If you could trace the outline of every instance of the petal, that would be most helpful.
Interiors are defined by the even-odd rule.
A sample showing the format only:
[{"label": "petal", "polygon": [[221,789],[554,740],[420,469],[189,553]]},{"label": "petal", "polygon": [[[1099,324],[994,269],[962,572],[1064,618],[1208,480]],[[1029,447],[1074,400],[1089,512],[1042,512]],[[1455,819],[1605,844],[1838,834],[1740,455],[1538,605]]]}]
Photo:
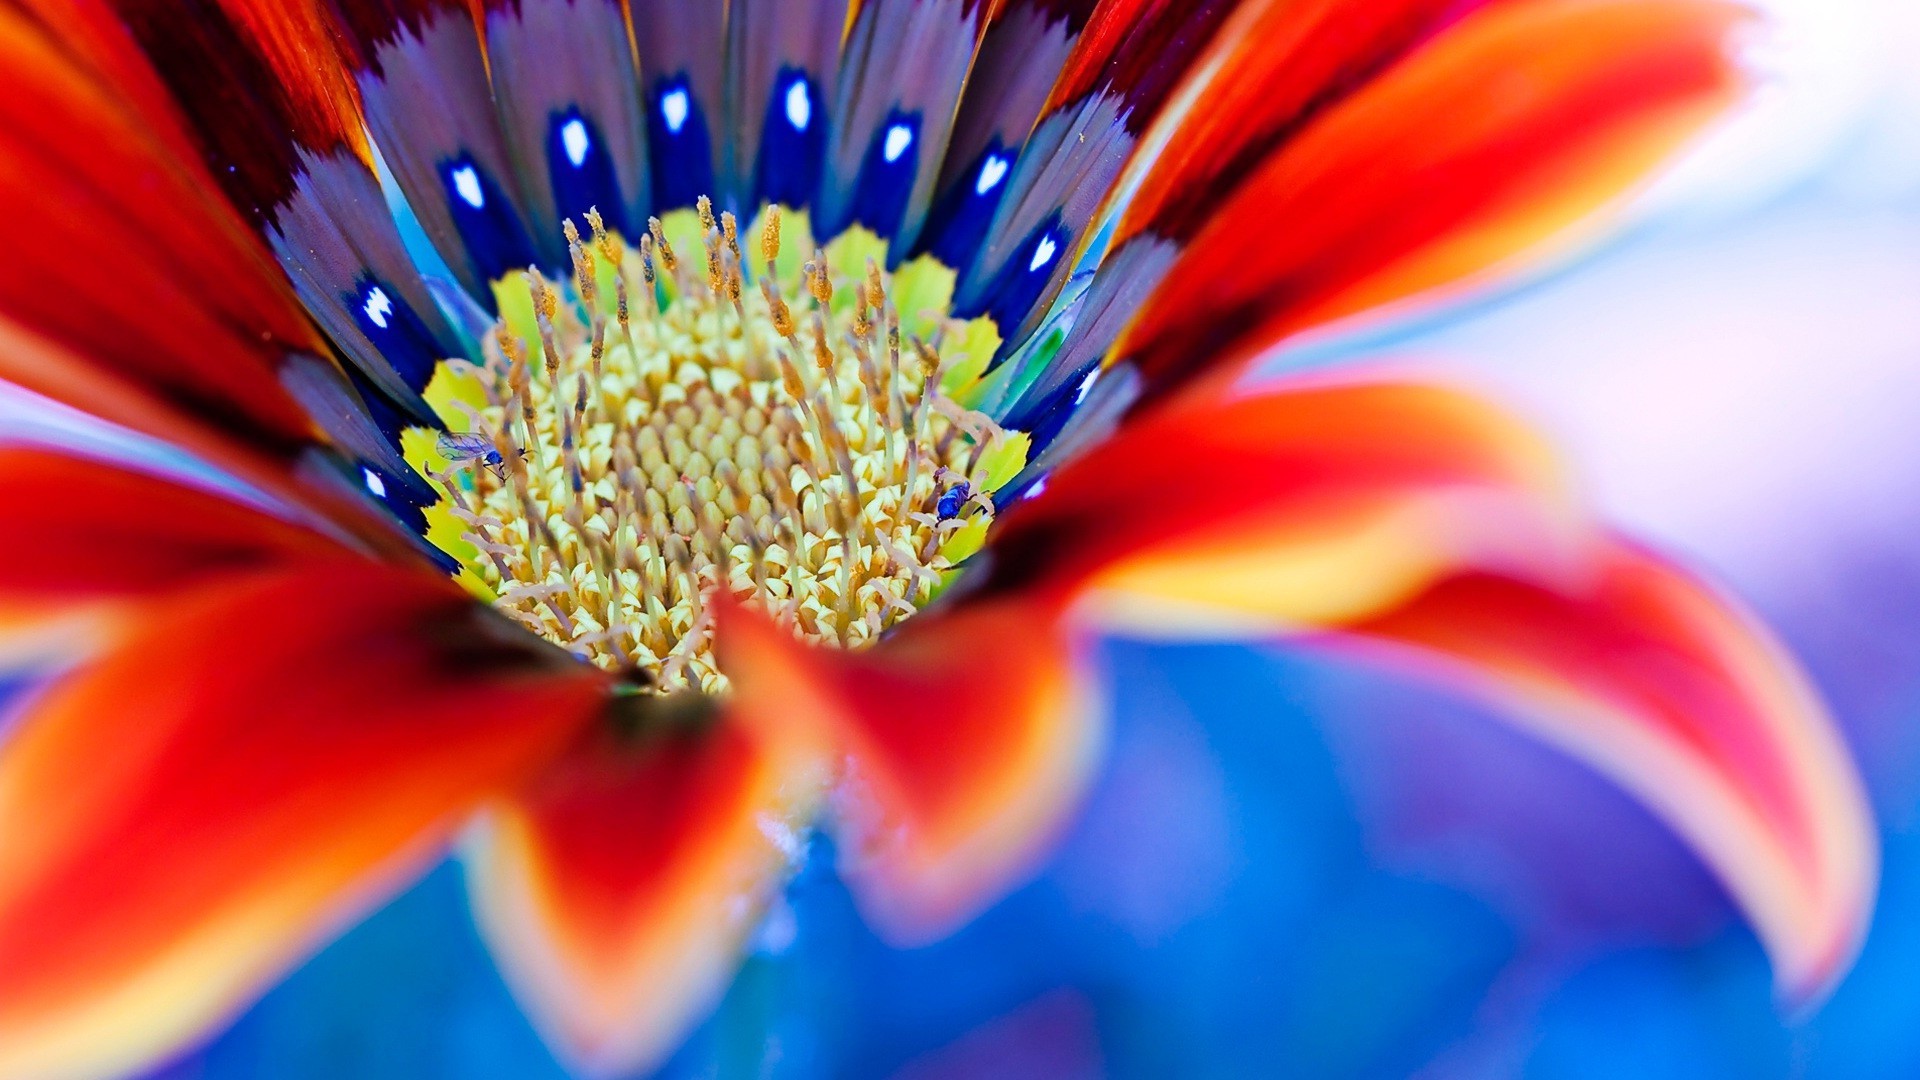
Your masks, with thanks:
[{"label": "petal", "polygon": [[953,126],[955,107],[985,29],[988,5],[966,0],[862,0],[854,5],[840,70],[815,232],[828,238],[857,223],[894,242],[889,257],[897,263],[910,250],[932,197],[936,174]]},{"label": "petal", "polygon": [[133,1070],[223,1019],[351,915],[402,884],[428,863],[465,810],[556,755],[605,701],[605,677],[509,626],[443,579],[353,559],[239,577],[151,611],[111,652],[76,669],[30,699],[0,758],[0,907],[0,1074],[95,1075]]},{"label": "petal", "polygon": [[1577,588],[1549,589],[1493,575],[1469,574],[1443,581],[1397,608],[1352,624],[1323,642],[1408,668],[1500,703],[1516,723],[1608,776],[1648,805],[1697,850],[1749,916],[1773,958],[1783,994],[1800,1005],[1825,993],[1849,964],[1866,930],[1877,875],[1876,833],[1858,775],[1831,718],[1794,661],[1752,616],[1693,577],[1649,552],[1619,542],[1605,553],[1592,579]]},{"label": "petal", "polygon": [[129,0],[102,0],[118,17],[167,88],[204,149],[212,172],[246,214],[262,216],[291,196],[300,148],[322,153],[343,147],[364,159],[371,156],[362,130],[356,90],[319,9],[309,0],[288,0],[270,5],[253,0],[184,0],[180,7],[164,11]]},{"label": "petal", "polygon": [[367,126],[426,235],[470,296],[489,307],[493,302],[489,283],[508,271],[534,264],[537,251],[496,113],[474,7],[463,0],[339,0],[333,6],[365,110]]},{"label": "petal", "polygon": [[[288,349],[323,349],[276,268],[236,215],[202,185],[200,172],[176,165],[172,145],[151,135],[139,117],[23,17],[0,11],[0,67],[9,72],[9,93],[0,96],[0,200],[9,207],[8,257],[0,262],[0,320],[69,351],[98,373],[169,407],[289,458],[314,442],[313,424],[276,380],[276,364]],[[11,349],[0,350],[0,376],[89,410],[101,395]]]},{"label": "petal", "polygon": [[[300,452],[291,461],[272,456],[256,443],[242,441],[165,402],[82,357],[16,325],[0,313],[0,374],[65,402],[84,403],[93,415],[156,437],[251,487],[274,506],[275,512],[299,518],[359,548],[405,562],[422,559],[417,541],[399,528],[395,520],[361,490],[342,477],[343,458],[316,445]],[[328,371],[331,379],[345,381],[336,367],[317,357],[299,353],[287,365],[289,373],[305,368]],[[400,476],[384,481],[409,492]]]},{"label": "petal", "polygon": [[1530,430],[1478,399],[1443,388],[1391,381],[1300,377],[1248,396],[1149,415],[1051,475],[1040,492],[1004,510],[991,541],[986,591],[1098,592],[1107,619],[1139,619],[1148,629],[1240,623],[1313,623],[1374,610],[1465,564],[1539,575],[1561,573],[1579,553],[1584,526],[1553,455]]},{"label": "petal", "polygon": [[[191,157],[181,158],[175,127],[135,106],[151,101],[137,86],[104,85],[99,72],[127,75],[130,63],[82,60],[105,50],[57,39],[11,10],[0,10],[0,66],[9,72],[9,93],[0,96],[0,199],[10,206],[7,259],[0,260],[0,378],[178,445],[287,502],[330,517],[377,549],[400,552],[405,543],[362,493],[347,492],[336,478],[318,487],[302,479],[339,466],[328,439],[283,381],[294,361],[333,367],[328,351],[268,253]],[[102,29],[97,40],[131,46]]]},{"label": "petal", "polygon": [[[1133,358],[1160,391],[1205,369],[1223,373],[1280,336],[1481,275],[1559,235],[1612,201],[1736,98],[1743,81],[1728,53],[1729,38],[1745,19],[1742,9],[1712,0],[1551,0],[1493,7],[1471,15],[1314,123],[1267,160],[1209,216],[1113,353]],[[1285,222],[1283,229],[1250,228],[1261,221]]]},{"label": "petal", "polygon": [[1095,369],[1211,213],[1273,149],[1368,82],[1447,19],[1456,18],[1484,0],[1400,0],[1356,5],[1333,0],[1255,0],[1242,5],[1196,67],[1197,75],[1157,126],[1164,145],[1136,170],[1140,174],[1064,343],[1005,416],[1022,429],[1045,428],[1040,417],[1050,410],[1063,411],[1078,382]]},{"label": "petal", "polygon": [[1028,874],[1077,802],[1097,757],[1101,728],[1082,639],[1060,620],[1061,608],[1043,600],[1019,598],[928,612],[904,623],[878,646],[862,652],[807,648],[764,618],[735,609],[720,622],[721,666],[751,702],[742,707],[766,726],[819,716],[846,754],[846,772],[834,803],[844,865],[870,921],[897,943],[921,943],[951,931]]},{"label": "petal", "polygon": [[647,113],[654,202],[659,212],[693,205],[700,195],[714,195],[722,148],[714,142],[721,132],[726,45],[724,4],[678,0],[632,0],[628,8],[640,64]]},{"label": "petal", "polygon": [[1170,3],[1159,0],[1122,0],[1098,6],[1086,25],[1013,168],[975,257],[959,276],[954,311],[963,317],[990,315],[999,326],[1006,355],[1031,333],[1076,262],[1088,227],[1145,134],[1177,90],[1193,64],[1238,5],[1239,0],[1202,0],[1196,3]]},{"label": "petal", "polygon": [[346,554],[344,547],[318,534],[225,497],[96,461],[41,449],[0,446],[0,489],[8,494],[0,504],[0,535],[8,536],[8,558],[0,563],[0,607],[42,603],[142,599],[189,589],[231,575]]},{"label": "petal", "polygon": [[562,222],[569,219],[586,232],[586,212],[597,208],[607,226],[631,238],[644,231],[650,202],[644,117],[639,95],[639,75],[627,35],[627,22],[620,0],[489,0],[485,5],[485,41],[503,135],[518,176],[534,238],[550,265],[568,265]]},{"label": "petal", "polygon": [[457,354],[458,344],[407,255],[374,174],[372,152],[364,135],[358,89],[345,65],[331,19],[312,1],[190,0],[186,12],[125,0],[110,0],[193,126],[208,166],[231,198],[265,235],[307,309],[375,387],[421,422],[432,423],[433,413],[418,396],[439,358]]},{"label": "petal", "polygon": [[741,206],[754,207],[769,201],[797,209],[812,204],[818,183],[831,120],[831,96],[837,81],[842,36],[847,22],[847,0],[735,0],[728,13],[727,91],[730,191]]},{"label": "petal", "polygon": [[938,194],[917,246],[953,268],[968,267],[1007,188],[1006,178],[1097,5],[1091,0],[1014,0],[993,10],[963,96],[936,187]]},{"label": "petal", "polygon": [[827,760],[818,745],[775,730],[755,728],[697,701],[635,709],[636,730],[600,729],[514,797],[494,804],[469,844],[468,869],[476,916],[517,996],[553,1044],[574,1066],[596,1075],[627,1075],[654,1067],[721,997],[748,940],[803,848],[802,834],[824,787]]},{"label": "petal", "polygon": [[1138,189],[1131,196],[1113,241],[1116,247],[1141,230],[1179,240],[1189,239],[1207,220],[1208,213],[1266,153],[1316,115],[1341,101],[1446,21],[1456,19],[1485,0],[1394,0],[1358,5],[1335,0],[1262,0],[1243,4],[1218,37],[1176,112],[1162,121],[1173,128]]},{"label": "petal", "polygon": [[1747,616],[1647,554],[1589,541],[1543,449],[1529,434],[1471,399],[1429,387],[1324,382],[1233,400],[1194,401],[1153,413],[1054,474],[1041,494],[1002,513],[983,595],[1086,593],[1087,612],[1147,633],[1226,628],[1263,633],[1347,628],[1334,642],[1407,661],[1524,707],[1522,723],[1622,784],[1694,844],[1744,906],[1777,960],[1784,990],[1803,999],[1820,992],[1849,960],[1864,926],[1874,872],[1872,831],[1857,780],[1831,724],[1791,662]]},{"label": "petal", "polygon": [[[169,148],[169,155],[183,163],[194,162],[196,145],[187,121],[173,105],[170,94],[126,26],[121,14],[106,0],[17,0],[14,6],[35,18],[70,57],[81,65],[100,84],[113,87],[122,105],[142,117],[147,133]],[[219,181],[209,174],[205,179],[211,187]]]}]

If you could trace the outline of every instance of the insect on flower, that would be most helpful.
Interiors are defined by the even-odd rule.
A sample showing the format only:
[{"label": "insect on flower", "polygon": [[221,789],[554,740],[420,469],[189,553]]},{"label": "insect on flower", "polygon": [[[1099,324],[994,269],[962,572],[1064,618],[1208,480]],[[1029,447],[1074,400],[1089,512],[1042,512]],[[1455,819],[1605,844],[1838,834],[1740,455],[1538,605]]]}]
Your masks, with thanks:
[{"label": "insect on flower", "polygon": [[963,478],[943,493],[936,505],[937,515],[943,519],[950,519],[959,516],[963,507],[971,496],[970,486]]},{"label": "insect on flower", "polygon": [[499,479],[505,479],[506,460],[490,437],[482,434],[441,431],[436,436],[436,451],[454,467],[485,467]]},{"label": "insect on flower", "polygon": [[10,656],[53,661],[0,743],[0,821],[49,824],[0,832],[0,1075],[121,1075],[146,1068],[233,1015],[324,936],[459,843],[476,919],[512,989],[560,1055],[586,1072],[626,1073],[658,1063],[718,998],[817,823],[831,830],[864,915],[893,942],[938,938],[1035,871],[1101,760],[1094,634],[1228,629],[1314,644],[1479,694],[1639,798],[1717,872],[1768,948],[1788,997],[1814,995],[1844,969],[1865,923],[1875,868],[1858,776],[1817,697],[1762,625],[1695,577],[1594,521],[1537,435],[1471,395],[1361,371],[1239,383],[1277,341],[1478,280],[1580,227],[1740,96],[1739,6],[1714,0],[391,0],[26,0],[0,8],[1,377],[181,448],[260,495],[254,500],[60,451],[0,445],[0,598]]}]

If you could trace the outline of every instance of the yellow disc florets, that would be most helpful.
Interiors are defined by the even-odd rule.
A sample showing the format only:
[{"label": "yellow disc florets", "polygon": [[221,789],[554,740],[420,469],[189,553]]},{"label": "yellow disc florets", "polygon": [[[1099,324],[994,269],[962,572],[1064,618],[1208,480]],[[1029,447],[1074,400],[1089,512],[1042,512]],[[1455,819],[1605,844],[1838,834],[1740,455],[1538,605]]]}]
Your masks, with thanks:
[{"label": "yellow disc florets", "polygon": [[[711,597],[717,589],[759,604],[805,639],[857,648],[929,601],[955,563],[976,548],[994,509],[990,493],[1024,457],[1025,440],[958,404],[941,388],[985,357],[948,364],[942,352],[981,347],[978,336],[938,311],[902,313],[892,278],[853,241],[784,262],[778,209],[764,214],[756,268],[743,259],[733,216],[714,217],[703,199],[696,220],[659,223],[632,248],[590,216],[590,238],[566,226],[574,273],[563,287],[530,272],[500,282],[501,312],[482,367],[452,373],[466,385],[441,403],[450,422],[428,463],[446,495],[439,538],[506,611],[539,634],[605,667],[632,671],[659,691],[724,689],[712,654]],[[683,225],[680,251],[668,238]]]}]

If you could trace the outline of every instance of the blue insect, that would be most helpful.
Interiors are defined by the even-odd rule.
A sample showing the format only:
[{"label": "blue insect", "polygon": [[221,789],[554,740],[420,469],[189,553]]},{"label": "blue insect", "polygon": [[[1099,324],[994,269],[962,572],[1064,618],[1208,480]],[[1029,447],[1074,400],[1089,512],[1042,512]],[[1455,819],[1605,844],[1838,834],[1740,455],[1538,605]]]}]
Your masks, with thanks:
[{"label": "blue insect", "polygon": [[503,456],[487,436],[474,433],[441,432],[437,439],[437,450],[453,466],[482,466],[494,472],[497,477],[504,477],[505,463]]},{"label": "blue insect", "polygon": [[971,495],[970,485],[963,480],[942,494],[936,505],[937,515],[942,519],[949,519],[959,516],[961,510]]}]

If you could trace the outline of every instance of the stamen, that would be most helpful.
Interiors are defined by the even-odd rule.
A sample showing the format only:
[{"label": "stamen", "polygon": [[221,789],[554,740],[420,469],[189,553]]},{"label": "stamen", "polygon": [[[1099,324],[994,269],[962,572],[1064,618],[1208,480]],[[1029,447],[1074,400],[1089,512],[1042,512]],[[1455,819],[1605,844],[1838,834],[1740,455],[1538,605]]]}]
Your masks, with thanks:
[{"label": "stamen", "polygon": [[658,217],[649,217],[648,222],[650,237],[659,254],[660,264],[670,275],[677,270],[677,261],[670,245],[665,238],[662,224]]},{"label": "stamen", "polygon": [[761,243],[765,269],[765,280],[771,282],[776,276],[776,264],[780,249],[781,239],[781,211],[777,205],[768,206],[763,226]]},{"label": "stamen", "polygon": [[[707,270],[684,275],[658,218],[630,249],[591,212],[589,237],[565,223],[572,279],[561,286],[527,271],[537,345],[500,323],[477,381],[488,402],[471,413],[479,452],[438,477],[474,551],[469,565],[517,620],[601,666],[630,672],[653,693],[725,689],[712,654],[712,590],[758,604],[805,639],[858,649],[929,601],[949,568],[940,547],[966,521],[949,510],[999,431],[990,420],[943,398],[939,346],[907,336],[914,361],[902,363],[903,336],[888,277],[874,259],[839,282],[826,252],[816,248],[796,281],[778,281],[781,215],[770,207],[760,228],[759,302],[748,304],[738,220],[702,199],[697,209]],[[787,289],[811,299],[805,349]],[[649,318],[632,319],[630,284],[646,294]],[[853,289],[853,302],[839,315],[831,306],[839,287]],[[613,268],[611,298],[600,287],[602,265]],[[964,512],[993,512],[966,492]],[[674,278],[661,305],[660,272]]]}]

